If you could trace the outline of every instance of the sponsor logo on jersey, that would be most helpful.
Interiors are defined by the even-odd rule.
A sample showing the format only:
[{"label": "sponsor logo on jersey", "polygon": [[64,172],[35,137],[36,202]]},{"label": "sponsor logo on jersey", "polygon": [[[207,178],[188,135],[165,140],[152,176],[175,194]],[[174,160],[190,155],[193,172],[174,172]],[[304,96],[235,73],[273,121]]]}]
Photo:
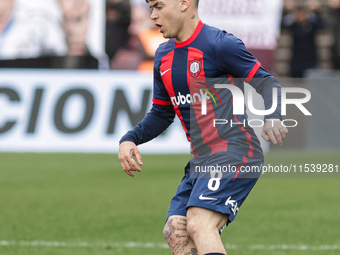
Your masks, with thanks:
[{"label": "sponsor logo on jersey", "polygon": [[216,106],[217,104],[216,100],[213,95],[209,90],[209,89],[213,91],[217,97],[222,106],[223,105],[220,97],[214,88],[206,84],[199,82],[200,86],[204,86],[207,88],[198,88],[199,93],[194,93],[192,96],[191,94],[183,95],[179,92],[178,91],[178,96],[174,97],[171,97],[171,101],[173,105],[182,105],[195,103],[198,101],[204,103],[205,103],[205,109],[206,107],[206,102],[208,99],[212,99]]},{"label": "sponsor logo on jersey", "polygon": [[188,104],[195,103],[198,101],[200,102],[206,98],[208,99],[210,98],[208,94],[205,91],[201,90],[200,89],[200,93],[194,93],[192,96],[191,94],[183,95],[179,92],[178,91],[178,96],[174,97],[171,97],[171,101],[173,105],[183,105]]}]

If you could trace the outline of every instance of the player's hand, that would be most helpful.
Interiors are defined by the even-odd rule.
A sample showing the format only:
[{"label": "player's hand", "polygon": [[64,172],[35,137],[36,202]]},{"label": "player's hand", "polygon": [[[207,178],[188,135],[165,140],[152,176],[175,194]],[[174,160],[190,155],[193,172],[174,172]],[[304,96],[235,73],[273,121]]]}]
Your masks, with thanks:
[{"label": "player's hand", "polygon": [[140,167],[137,164],[133,157],[135,157],[139,165],[141,166],[143,165],[142,158],[136,145],[132,142],[127,141],[120,144],[118,156],[119,159],[122,167],[125,172],[132,177],[136,176],[130,171],[136,171],[140,172],[142,171]]},{"label": "player's hand", "polygon": [[287,133],[288,133],[288,129],[284,126],[282,124],[280,120],[278,119],[268,119],[265,123],[262,133],[262,137],[268,142],[272,141],[274,145],[275,144],[279,144],[280,146],[282,145]]}]

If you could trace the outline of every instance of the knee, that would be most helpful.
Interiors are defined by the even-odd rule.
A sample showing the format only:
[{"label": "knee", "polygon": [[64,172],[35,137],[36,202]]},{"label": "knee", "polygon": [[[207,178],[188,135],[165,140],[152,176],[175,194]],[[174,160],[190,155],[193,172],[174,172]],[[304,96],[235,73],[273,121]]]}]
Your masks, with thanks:
[{"label": "knee", "polygon": [[219,234],[219,231],[223,226],[227,220],[227,216],[221,214],[216,212],[200,208],[189,208],[187,215],[187,230],[188,234],[193,240],[197,240],[207,235],[207,234],[212,235]]},{"label": "knee", "polygon": [[189,219],[188,217],[187,230],[188,234],[193,240],[197,239],[200,232],[201,227],[199,222],[196,217],[190,217]]},{"label": "knee", "polygon": [[218,233],[218,228],[210,222],[207,222],[197,217],[192,217],[188,218],[187,232],[190,237],[191,238],[195,241],[200,240],[208,235],[209,236],[211,236],[217,233]]}]

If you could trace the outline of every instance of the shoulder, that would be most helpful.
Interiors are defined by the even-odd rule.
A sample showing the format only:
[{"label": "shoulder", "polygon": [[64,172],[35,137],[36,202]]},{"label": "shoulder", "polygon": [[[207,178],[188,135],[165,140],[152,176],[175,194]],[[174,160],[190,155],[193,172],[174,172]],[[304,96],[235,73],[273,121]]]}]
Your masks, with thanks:
[{"label": "shoulder", "polygon": [[227,32],[227,31],[205,24],[204,28],[202,31],[202,35],[210,46],[216,49],[219,54],[222,50],[223,53],[232,53],[236,50],[245,48],[244,43],[238,38],[232,34]]},{"label": "shoulder", "polygon": [[174,39],[170,39],[170,40],[161,44],[160,44],[155,53],[154,64],[154,69],[157,70],[160,68],[162,59],[165,56],[172,50],[173,50],[171,45],[175,43],[171,41]]},{"label": "shoulder", "polygon": [[170,40],[159,45],[159,46],[156,51],[155,56],[155,63],[159,61],[161,61],[161,59],[174,49],[174,44],[173,39],[170,39]]},{"label": "shoulder", "polygon": [[203,29],[202,30],[202,34],[205,36],[210,36],[206,39],[210,39],[215,41],[216,42],[227,41],[233,43],[231,42],[236,42],[241,41],[240,39],[235,36],[231,33],[228,33],[227,31],[205,24]]},{"label": "shoulder", "polygon": [[241,49],[245,49],[245,46],[242,40],[241,40],[232,34],[225,31],[221,31],[221,33],[220,33],[216,43],[218,48],[221,50],[231,53],[234,53]]}]

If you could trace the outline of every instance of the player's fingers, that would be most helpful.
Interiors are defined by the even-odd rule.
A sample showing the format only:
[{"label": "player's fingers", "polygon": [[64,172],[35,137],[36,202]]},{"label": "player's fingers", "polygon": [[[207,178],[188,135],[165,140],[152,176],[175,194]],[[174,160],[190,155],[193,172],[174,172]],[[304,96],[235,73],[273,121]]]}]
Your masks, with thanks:
[{"label": "player's fingers", "polygon": [[120,161],[121,166],[124,171],[126,170],[126,167],[124,162],[122,161]]},{"label": "player's fingers", "polygon": [[283,126],[282,125],[279,129],[280,132],[283,139],[285,138],[287,133],[288,133],[288,131],[287,127]]},{"label": "player's fingers", "polygon": [[273,132],[275,135],[277,142],[281,147],[282,144],[282,140],[283,142],[281,134],[282,133],[278,130],[280,129],[274,128],[273,129],[272,128]]},{"label": "player's fingers", "polygon": [[127,160],[125,160],[121,161],[121,163],[122,167],[125,172],[130,170],[130,166]]},{"label": "player's fingers", "polygon": [[125,171],[129,176],[134,177],[135,176],[132,172],[128,170],[129,171]]},{"label": "player's fingers", "polygon": [[127,159],[129,166],[130,164],[130,169],[128,170],[132,171],[136,171],[141,172],[141,169],[136,163],[132,156],[129,156]]},{"label": "player's fingers", "polygon": [[264,140],[268,142],[270,141],[270,139],[265,130],[263,130],[261,136],[264,138],[262,139],[266,139]]},{"label": "player's fingers", "polygon": [[122,157],[119,153],[118,158],[119,160],[122,168],[124,171],[127,170],[124,157]]},{"label": "player's fingers", "polygon": [[286,136],[286,132],[284,131],[282,127],[281,128],[280,126],[279,131],[281,135],[283,141],[284,140]]},{"label": "player's fingers", "polygon": [[136,147],[134,151],[134,156],[135,156],[139,165],[143,165],[142,158],[138,149]]},{"label": "player's fingers", "polygon": [[272,140],[273,144],[277,144],[277,141],[273,132],[271,128],[267,129],[266,131],[270,139],[271,142]]},{"label": "player's fingers", "polygon": [[134,177],[135,175],[130,171],[132,170],[131,166],[128,161],[129,160],[125,160],[124,162],[124,166],[123,169],[129,176]]}]

